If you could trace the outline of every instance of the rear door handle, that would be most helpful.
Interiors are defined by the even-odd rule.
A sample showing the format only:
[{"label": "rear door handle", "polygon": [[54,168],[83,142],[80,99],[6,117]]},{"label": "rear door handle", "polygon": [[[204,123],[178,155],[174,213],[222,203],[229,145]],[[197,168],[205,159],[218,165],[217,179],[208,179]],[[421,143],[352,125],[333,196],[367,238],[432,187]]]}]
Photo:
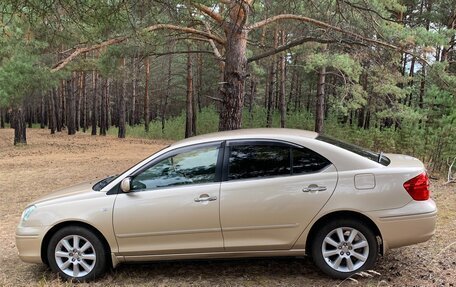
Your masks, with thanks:
[{"label": "rear door handle", "polygon": [[319,186],[315,184],[311,184],[307,187],[305,187],[301,190],[304,192],[313,192],[326,191],[326,186]]},{"label": "rear door handle", "polygon": [[215,196],[210,196],[207,194],[201,194],[199,198],[195,198],[194,201],[197,202],[204,202],[213,201],[217,200],[217,197]]}]

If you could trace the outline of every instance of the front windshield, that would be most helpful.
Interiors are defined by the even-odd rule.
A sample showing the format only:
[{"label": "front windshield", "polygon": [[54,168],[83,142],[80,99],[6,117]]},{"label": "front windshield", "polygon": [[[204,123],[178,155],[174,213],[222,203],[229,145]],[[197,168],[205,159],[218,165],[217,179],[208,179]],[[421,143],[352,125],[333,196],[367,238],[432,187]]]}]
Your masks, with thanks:
[{"label": "front windshield", "polygon": [[389,165],[390,164],[390,160],[385,156],[381,153],[375,153],[367,149],[348,143],[333,138],[326,136],[320,135],[315,139],[325,142],[339,147],[362,156],[371,160],[379,163],[385,166]]}]

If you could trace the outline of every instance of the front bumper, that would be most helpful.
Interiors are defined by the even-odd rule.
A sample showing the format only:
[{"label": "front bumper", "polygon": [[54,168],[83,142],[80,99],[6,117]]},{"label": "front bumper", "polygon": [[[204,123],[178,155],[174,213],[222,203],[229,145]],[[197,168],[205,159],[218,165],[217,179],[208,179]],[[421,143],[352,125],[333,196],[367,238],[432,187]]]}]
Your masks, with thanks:
[{"label": "front bumper", "polygon": [[389,249],[415,244],[427,241],[434,235],[435,231],[437,216],[437,209],[434,201],[430,199],[426,201],[413,201],[401,208],[384,211],[386,210],[367,213],[372,218],[376,218],[375,222],[379,228],[383,241],[383,253]]},{"label": "front bumper", "polygon": [[28,227],[18,226],[16,229],[16,246],[18,250],[18,254],[21,260],[25,262],[34,263],[42,263],[41,254],[41,245],[44,234],[44,227]]}]

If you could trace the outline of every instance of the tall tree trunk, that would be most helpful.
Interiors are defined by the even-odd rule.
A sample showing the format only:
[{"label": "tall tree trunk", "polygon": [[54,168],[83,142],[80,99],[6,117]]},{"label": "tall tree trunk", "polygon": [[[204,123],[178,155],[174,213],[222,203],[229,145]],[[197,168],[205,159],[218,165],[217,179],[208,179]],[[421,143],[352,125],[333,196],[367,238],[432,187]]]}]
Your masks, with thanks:
[{"label": "tall tree trunk", "polygon": [[97,112],[97,103],[98,99],[97,90],[97,80],[98,76],[96,71],[93,71],[92,76],[92,91],[93,95],[92,96],[92,106],[91,125],[91,135],[97,135],[97,117],[98,119]]},{"label": "tall tree trunk", "polygon": [[[164,100],[162,104],[161,119],[161,124],[162,134],[164,134],[166,116],[166,112],[168,104],[168,101],[171,94],[172,66],[172,59],[173,59],[172,55],[168,55],[168,64],[167,83],[167,87]],[[175,50],[174,49],[174,42],[172,45],[171,51]]]},{"label": "tall tree trunk", "polygon": [[55,131],[57,123],[54,98],[55,99],[56,90],[55,88],[48,94],[49,98],[49,113],[48,111],[49,119],[49,124],[50,132],[51,134],[55,134]]},{"label": "tall tree trunk", "polygon": [[257,82],[256,78],[252,77],[250,83],[249,104],[248,108],[249,112],[249,117],[250,125],[252,125],[254,116],[253,113],[253,107],[256,96],[257,90]]},{"label": "tall tree trunk", "polygon": [[81,112],[80,123],[84,133],[85,133],[88,127],[88,105],[87,101],[86,84],[86,76],[85,72],[82,72],[81,74],[80,91],[81,95],[80,96],[80,100],[82,105]]},{"label": "tall tree trunk", "polygon": [[316,102],[315,126],[315,132],[320,133],[324,132],[323,131],[324,123],[324,109],[325,105],[324,101],[325,97],[325,91],[326,71],[326,67],[322,67],[319,72],[318,75],[317,93]]},{"label": "tall tree trunk", "polygon": [[[247,75],[247,68],[246,49],[248,33],[244,26],[247,21],[247,17],[249,13],[249,5],[245,5],[241,8],[242,3],[237,1],[232,1],[230,5],[230,20],[227,24],[226,35],[228,40],[226,46],[224,76],[223,84],[220,90],[222,104],[220,113],[219,128],[220,131],[227,130],[233,130],[241,128],[242,122],[242,112],[244,101],[244,91],[245,79]],[[252,1],[245,1],[249,3]]]},{"label": "tall tree trunk", "polygon": [[106,78],[104,82],[101,100],[100,117],[100,135],[105,136],[106,136],[107,124],[106,102],[106,101],[108,89],[108,79]]},{"label": "tall tree trunk", "polygon": [[[286,90],[285,92],[286,84],[286,59],[285,54],[282,53],[280,57],[280,85],[279,98],[280,120],[280,127],[283,128],[285,127],[286,119],[286,100],[285,96]],[[281,35],[282,45],[286,45],[286,36],[285,31],[282,30]]]},{"label": "tall tree trunk", "polygon": [[137,81],[136,76],[137,78],[136,72],[137,68],[136,67],[136,60],[135,56],[132,60],[132,93],[130,106],[130,110],[129,125],[132,126],[136,124],[136,111],[137,113],[136,104],[137,106],[136,91]]},{"label": "tall tree trunk", "polygon": [[267,106],[266,125],[267,127],[271,127],[272,125],[273,102],[274,90],[274,84],[276,69],[275,61],[272,58],[271,63],[269,70],[269,76],[267,86],[268,84],[267,91],[268,91],[267,95],[266,108]]},{"label": "tall tree trunk", "polygon": [[66,118],[67,110],[66,104],[65,89],[65,81],[63,80],[61,81],[60,94],[60,99],[61,101],[60,106],[60,110],[59,112],[61,120],[62,128],[63,130],[67,125],[67,116]]},{"label": "tall tree trunk", "polygon": [[68,111],[67,113],[68,117],[67,121],[68,127],[68,135],[73,135],[76,133],[75,126],[75,95],[73,85],[75,77],[75,73],[73,73],[73,78],[68,80],[67,79],[66,86],[68,101]]},{"label": "tall tree trunk", "polygon": [[[413,57],[411,62],[409,75],[411,79],[409,86],[413,88],[414,82],[414,77],[415,61],[416,61],[415,57]],[[410,92],[408,102],[408,106],[410,107],[412,102],[413,94],[413,92]],[[407,104],[407,100],[405,100],[404,104]]]},{"label": "tall tree trunk", "polygon": [[122,83],[122,90],[120,94],[119,105],[119,109],[118,138],[125,138],[126,134],[126,95],[127,83],[126,62],[124,57],[123,59],[123,66],[122,68],[124,69]]},{"label": "tall tree trunk", "polygon": [[46,107],[45,102],[45,98],[44,94],[41,95],[40,112],[40,128],[43,129],[46,125],[46,113],[45,111]]},{"label": "tall tree trunk", "polygon": [[[270,60],[269,76],[268,83],[267,107],[267,111],[266,126],[271,128],[272,124],[272,119],[274,99],[274,88],[275,86],[277,90],[276,74],[277,72],[277,59],[275,55],[273,55]],[[274,36],[274,48],[277,48],[278,44],[278,30],[276,26]]]},{"label": "tall tree trunk", "polygon": [[203,58],[201,54],[198,54],[198,62],[197,71],[198,75],[197,86],[197,100],[198,112],[201,113],[202,111],[202,93],[203,73]]},{"label": "tall tree trunk", "polygon": [[111,82],[108,78],[107,80],[106,95],[105,100],[105,104],[106,122],[106,126],[105,124],[106,131],[108,131],[110,127],[111,123],[111,115],[110,100],[111,86],[112,80]]},{"label": "tall tree trunk", "polygon": [[0,108],[0,128],[5,128],[5,113],[4,109]]},{"label": "tall tree trunk", "polygon": [[54,104],[55,108],[56,124],[56,128],[57,132],[61,132],[62,131],[62,127],[61,108],[61,102],[60,97],[61,93],[59,91],[60,88],[56,88],[58,89],[53,89]]},{"label": "tall tree trunk", "polygon": [[143,111],[144,119],[144,123],[145,133],[149,132],[149,122],[150,118],[149,113],[149,88],[150,68],[150,62],[149,57],[146,57],[144,61],[145,69],[145,83],[144,102],[144,113]]},{"label": "tall tree trunk", "polygon": [[23,107],[19,106],[21,107],[14,107],[12,110],[12,116],[14,124],[14,145],[21,144],[27,144],[26,135],[26,122]]},{"label": "tall tree trunk", "polygon": [[187,85],[186,108],[186,123],[185,138],[186,138],[194,136],[194,128],[193,113],[194,115],[193,106],[194,108],[193,101],[193,80],[192,61],[192,57],[191,53],[188,53],[187,56]]}]

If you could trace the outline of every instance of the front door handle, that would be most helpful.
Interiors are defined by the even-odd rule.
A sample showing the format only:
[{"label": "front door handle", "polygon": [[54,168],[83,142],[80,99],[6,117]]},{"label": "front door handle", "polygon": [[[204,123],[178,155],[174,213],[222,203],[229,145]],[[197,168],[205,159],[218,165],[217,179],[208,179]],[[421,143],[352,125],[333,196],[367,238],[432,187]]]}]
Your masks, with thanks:
[{"label": "front door handle", "polygon": [[215,196],[210,196],[207,194],[201,194],[199,198],[195,198],[194,201],[197,202],[204,202],[213,201],[217,200],[217,197]]},{"label": "front door handle", "polygon": [[304,192],[313,192],[326,191],[326,186],[319,186],[315,184],[311,184],[307,187],[305,187],[301,190]]}]

